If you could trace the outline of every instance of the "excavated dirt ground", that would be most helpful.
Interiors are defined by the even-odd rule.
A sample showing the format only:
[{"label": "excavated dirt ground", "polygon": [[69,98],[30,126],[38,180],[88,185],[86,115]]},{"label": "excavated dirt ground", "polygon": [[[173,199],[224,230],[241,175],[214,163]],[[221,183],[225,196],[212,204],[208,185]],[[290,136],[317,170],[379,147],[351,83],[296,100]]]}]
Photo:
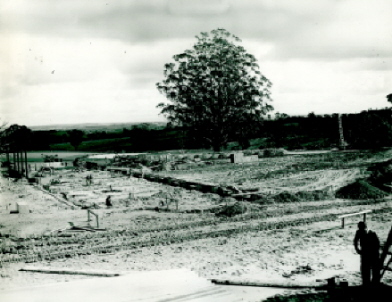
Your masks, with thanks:
[{"label": "excavated dirt ground", "polygon": [[[244,203],[247,213],[231,218],[217,218],[209,209],[230,202],[214,194],[204,194],[198,191],[176,188],[143,180],[101,172],[87,172],[57,171],[55,175],[48,175],[42,179],[42,184],[49,184],[52,178],[60,181],[51,187],[52,195],[36,186],[3,178],[0,179],[0,226],[2,253],[0,290],[86,278],[75,275],[57,275],[23,272],[18,270],[26,265],[59,268],[106,270],[123,272],[137,270],[159,270],[177,268],[187,268],[206,278],[257,281],[291,281],[298,282],[335,277],[348,280],[350,285],[360,284],[359,259],[352,245],[356,224],[362,217],[356,216],[346,220],[346,228],[342,229],[338,215],[370,209],[375,211],[368,216],[368,226],[377,233],[381,241],[385,241],[392,224],[392,199],[357,201],[336,199],[308,202],[263,205]],[[261,187],[267,182],[273,190],[279,191],[286,188],[315,189],[330,186],[336,189],[363,173],[363,167],[351,161],[349,167],[308,171],[296,171],[272,178],[264,178],[256,184]],[[173,176],[202,181],[208,179],[217,184],[226,174],[225,183],[233,185],[239,184],[226,176],[240,174],[242,179],[247,177],[244,169],[266,173],[259,163],[253,166],[249,165],[221,172],[205,169],[202,173],[190,172],[172,172]],[[87,213],[73,203],[90,205],[94,203],[100,207],[93,210],[100,216],[100,227],[107,231],[87,232],[72,232],[63,229],[70,228],[69,221],[79,226],[88,226]],[[175,204],[169,206],[170,211],[154,211],[160,201],[173,198],[179,201],[179,212],[175,211]],[[16,201],[28,205],[30,213],[22,214],[10,214],[15,208]],[[104,203],[107,195],[111,195],[114,204],[113,208],[105,208]],[[382,282],[392,285],[392,273],[387,272]],[[89,174],[93,174],[93,184],[87,187],[85,177]],[[9,262],[9,255],[15,256],[15,250],[22,261]],[[274,159],[280,170],[287,165],[282,159]],[[61,199],[61,192],[67,192],[67,200]],[[291,166],[296,159],[290,159]],[[133,194],[130,200],[129,193]]]}]

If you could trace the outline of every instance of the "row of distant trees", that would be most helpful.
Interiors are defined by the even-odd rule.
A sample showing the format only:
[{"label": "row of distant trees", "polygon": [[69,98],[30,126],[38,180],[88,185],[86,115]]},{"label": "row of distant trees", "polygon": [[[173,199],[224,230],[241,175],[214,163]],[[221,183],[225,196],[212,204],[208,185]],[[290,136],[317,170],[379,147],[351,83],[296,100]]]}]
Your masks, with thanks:
[{"label": "row of distant trees", "polygon": [[[7,142],[17,139],[21,140],[28,145],[28,150],[51,150],[54,146],[59,151],[59,144],[63,145],[65,150],[78,150],[83,142],[95,142],[95,148],[89,149],[81,148],[85,151],[145,151],[179,149],[211,148],[204,141],[193,135],[192,129],[176,126],[169,124],[160,128],[143,125],[136,125],[129,129],[120,129],[111,132],[105,131],[98,131],[90,132],[77,129],[66,131],[33,131],[24,126],[14,125],[3,127],[1,146],[5,146]],[[236,142],[237,148],[246,149],[250,147],[252,142],[256,141],[259,145],[252,145],[253,148],[280,147],[291,149],[326,149],[339,146],[339,137],[338,114],[318,115],[311,113],[306,116],[290,116],[286,114],[276,114],[274,118],[250,125],[254,129],[259,129],[246,136],[242,136],[240,141],[234,132],[228,135],[229,142]],[[369,110],[356,114],[343,114],[342,119],[344,138],[350,148],[368,149],[388,146],[392,146],[391,108]],[[110,139],[110,143],[105,145],[100,143]],[[119,145],[120,141],[124,145]]]},{"label": "row of distant trees", "polygon": [[74,146],[75,151],[84,139],[84,131],[76,129],[68,131],[65,134],[59,135],[58,131],[34,131],[23,125],[14,124],[8,127],[7,127],[5,123],[0,126],[0,152],[6,152],[10,148],[15,148],[13,147],[21,148],[25,150],[50,150],[50,145],[59,142],[59,138],[63,142],[67,142]]},{"label": "row of distant trees", "polygon": [[49,150],[53,144],[69,143],[76,151],[81,143],[87,139],[85,132],[79,129],[72,129],[74,130],[62,131],[51,130],[47,131],[32,131],[31,136],[30,142],[32,149],[39,150]]},{"label": "row of distant trees", "polygon": [[[289,116],[285,114],[278,116],[276,120],[264,122],[263,132],[265,136],[270,138],[271,144],[277,147],[283,147],[291,149],[298,149],[302,148],[311,149],[318,149],[334,147],[339,147],[339,133],[338,114],[326,115],[318,115],[311,113],[307,116]],[[344,139],[348,144],[348,148],[370,149],[388,146],[392,146],[392,111],[389,107],[384,109],[372,110],[363,111],[356,114],[341,114]]]}]

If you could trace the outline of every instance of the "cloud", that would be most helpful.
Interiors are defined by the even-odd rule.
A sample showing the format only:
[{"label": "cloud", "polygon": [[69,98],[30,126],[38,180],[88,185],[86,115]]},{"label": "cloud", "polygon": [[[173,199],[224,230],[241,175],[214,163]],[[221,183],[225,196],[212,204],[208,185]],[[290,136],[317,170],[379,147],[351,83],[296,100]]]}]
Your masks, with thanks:
[{"label": "cloud", "polygon": [[72,37],[116,39],[129,43],[153,41],[165,39],[190,39],[202,31],[209,31],[215,28],[222,27],[234,33],[244,40],[251,39],[276,44],[276,52],[271,55],[277,59],[314,57],[327,59],[353,57],[367,57],[378,54],[382,56],[390,54],[392,49],[392,32],[387,29],[392,27],[389,13],[392,9],[392,2],[385,0],[375,0],[371,2],[362,0],[329,1],[325,0],[315,1],[308,0],[296,1],[274,1],[270,0],[258,1],[221,1],[215,0],[190,2],[188,1],[117,1],[113,2],[103,1],[39,1],[17,1],[7,5],[5,10],[7,18],[3,22],[4,27],[14,31],[23,30],[33,34]]},{"label": "cloud", "polygon": [[172,56],[192,47],[199,33],[217,28],[224,28],[241,38],[243,46],[258,59],[262,73],[273,82],[272,95],[277,111],[289,113],[326,112],[349,112],[390,105],[385,98],[392,86],[391,58],[392,50],[392,20],[389,14],[392,9],[392,2],[388,0],[346,0],[342,1],[328,0],[277,1],[273,0],[206,0],[190,2],[185,0],[104,1],[0,0],[0,78],[1,113],[8,121],[35,124],[82,121],[89,122],[134,121],[161,119],[155,105],[166,99],[156,90],[155,83],[163,79],[163,64],[172,61]]}]

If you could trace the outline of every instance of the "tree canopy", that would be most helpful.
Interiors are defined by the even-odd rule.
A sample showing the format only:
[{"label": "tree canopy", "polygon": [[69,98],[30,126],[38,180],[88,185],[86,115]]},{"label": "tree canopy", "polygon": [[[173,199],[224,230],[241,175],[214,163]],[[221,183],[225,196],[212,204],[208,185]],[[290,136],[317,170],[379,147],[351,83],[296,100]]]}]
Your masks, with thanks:
[{"label": "tree canopy", "polygon": [[264,114],[273,109],[269,103],[271,82],[261,73],[255,57],[247,52],[241,45],[236,45],[242,40],[223,29],[217,29],[207,33],[203,32],[197,37],[197,41],[193,48],[173,56],[174,62],[165,64],[164,69],[164,79],[157,86],[158,90],[167,97],[170,103],[160,103],[161,113],[173,124],[188,128],[196,139],[200,139],[215,150],[220,150],[231,139],[243,142],[260,123]]},{"label": "tree canopy", "polygon": [[5,129],[5,125],[4,123],[0,129],[0,152],[15,151],[24,150],[28,150],[30,147],[32,132],[32,130],[23,125],[14,124]]}]

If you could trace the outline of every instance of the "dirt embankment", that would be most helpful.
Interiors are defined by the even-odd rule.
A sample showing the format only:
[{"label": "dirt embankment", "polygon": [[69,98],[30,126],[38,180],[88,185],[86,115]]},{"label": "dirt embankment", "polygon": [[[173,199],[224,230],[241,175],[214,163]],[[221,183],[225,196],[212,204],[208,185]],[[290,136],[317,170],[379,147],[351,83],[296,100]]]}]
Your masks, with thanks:
[{"label": "dirt embankment", "polygon": [[377,163],[373,165],[368,169],[371,173],[370,177],[369,178],[369,182],[374,186],[384,191],[392,193],[392,159],[389,160]]},{"label": "dirt embankment", "polygon": [[381,198],[387,196],[392,193],[392,159],[385,161],[379,162],[371,165],[367,170],[370,174],[368,177],[356,180],[355,182],[341,188],[336,192],[336,197],[340,198],[361,199],[374,199]]}]

